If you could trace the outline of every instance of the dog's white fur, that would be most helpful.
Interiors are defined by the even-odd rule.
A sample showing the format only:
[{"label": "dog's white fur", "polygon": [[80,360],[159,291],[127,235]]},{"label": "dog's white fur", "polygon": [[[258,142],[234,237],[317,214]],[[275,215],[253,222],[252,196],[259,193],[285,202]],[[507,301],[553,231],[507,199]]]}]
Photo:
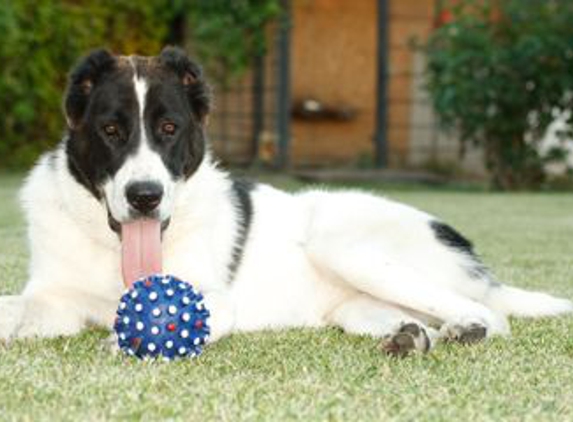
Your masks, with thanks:
[{"label": "dog's white fur", "polygon": [[[570,301],[535,292],[529,292],[471,277],[467,270],[471,258],[438,241],[430,227],[432,216],[402,204],[364,193],[350,191],[332,192],[317,189],[291,195],[262,184],[252,191],[254,213],[242,260],[233,281],[229,283],[229,258],[233,250],[238,224],[231,195],[231,182],[227,174],[216,167],[208,155],[189,181],[169,184],[159,157],[143,141],[139,153],[125,165],[105,187],[106,199],[113,214],[121,220],[127,207],[123,193],[126,184],[142,177],[158,180],[169,190],[168,204],[162,214],[171,216],[171,223],[163,238],[164,271],[190,282],[204,293],[211,315],[212,341],[232,332],[293,327],[340,326],[348,332],[382,337],[394,335],[405,323],[414,322],[422,327],[431,322],[443,323],[443,332],[477,322],[485,326],[488,334],[509,334],[508,314],[539,316],[571,312],[573,307]],[[120,242],[117,235],[109,229],[105,206],[78,184],[67,169],[64,141],[53,157],[42,158],[29,177],[22,192],[22,201],[27,216],[31,251],[30,278],[21,295],[0,297],[0,339],[40,336],[74,335],[88,324],[112,326],[119,298],[124,289],[120,268]]]}]

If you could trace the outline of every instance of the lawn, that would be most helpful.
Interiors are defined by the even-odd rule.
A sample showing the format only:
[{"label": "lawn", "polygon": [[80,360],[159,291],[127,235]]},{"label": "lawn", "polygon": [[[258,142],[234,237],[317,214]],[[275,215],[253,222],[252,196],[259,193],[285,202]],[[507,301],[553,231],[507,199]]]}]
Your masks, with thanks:
[{"label": "lawn", "polygon": [[[573,318],[534,321],[512,320],[513,336],[508,339],[496,339],[476,346],[442,345],[430,355],[401,359],[387,357],[379,351],[377,339],[345,335],[336,329],[290,331],[235,335],[210,346],[199,359],[169,363],[145,363],[110,354],[100,345],[107,333],[93,329],[73,338],[22,342],[0,347],[0,420],[59,420],[143,419],[208,420],[517,420],[573,420]],[[497,194],[416,188],[402,189],[387,188],[378,192],[432,212],[453,224],[475,241],[478,251],[502,280],[520,286],[542,289],[573,298],[573,194]],[[15,176],[0,176],[0,294],[16,293],[25,282],[27,261],[24,223],[16,201],[16,192],[21,179]]]}]

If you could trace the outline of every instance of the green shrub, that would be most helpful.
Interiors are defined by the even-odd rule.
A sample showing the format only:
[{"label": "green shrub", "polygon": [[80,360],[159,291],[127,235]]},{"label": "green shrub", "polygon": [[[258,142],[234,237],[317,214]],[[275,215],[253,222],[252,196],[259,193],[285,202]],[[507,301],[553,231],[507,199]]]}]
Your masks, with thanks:
[{"label": "green shrub", "polygon": [[205,63],[212,78],[221,84],[225,85],[233,78],[239,76],[249,68],[254,56],[262,55],[266,52],[267,28],[266,23],[277,17],[282,10],[279,0],[201,0],[191,3],[189,14],[189,21],[192,32],[194,51]]},{"label": "green shrub", "polygon": [[89,49],[104,46],[119,52],[124,51],[155,54],[162,46],[169,29],[170,16],[168,0],[136,2],[130,0],[102,1],[0,0],[0,32],[2,39],[0,48],[0,169],[27,166],[36,159],[39,153],[59,141],[64,123],[61,111],[62,95],[68,71],[75,61]]},{"label": "green shrub", "polygon": [[247,70],[254,54],[262,54],[265,47],[265,23],[280,13],[280,0],[149,0],[138,2],[130,0],[0,0],[0,33],[2,37],[0,44],[0,168],[17,168],[30,165],[41,151],[53,146],[59,141],[64,124],[61,108],[62,96],[68,71],[75,61],[90,49],[102,46],[123,54],[155,55],[168,42],[186,40],[173,40],[173,22],[178,19],[188,23],[187,38],[193,38],[198,48],[191,48],[215,73],[215,78],[222,82]]},{"label": "green shrub", "polygon": [[479,145],[484,148],[486,164],[494,187],[505,189],[536,187],[544,180],[543,158],[538,152],[537,145],[557,112],[571,109],[573,94],[573,2],[566,0],[529,1],[517,0],[458,0],[454,2],[442,1],[448,13],[441,12],[442,25],[433,31],[426,46],[428,57],[427,73],[429,82],[428,87],[436,111],[446,129],[455,130],[463,143]]}]

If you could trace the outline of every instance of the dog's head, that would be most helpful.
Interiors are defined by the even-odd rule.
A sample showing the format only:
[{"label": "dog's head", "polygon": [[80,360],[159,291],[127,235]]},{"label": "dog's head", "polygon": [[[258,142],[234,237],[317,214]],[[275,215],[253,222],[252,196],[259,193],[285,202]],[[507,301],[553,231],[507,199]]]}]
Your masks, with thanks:
[{"label": "dog's head", "polygon": [[71,73],[64,107],[69,131],[66,145],[69,169],[77,181],[87,188],[96,198],[106,204],[112,229],[118,230],[120,224],[140,218],[157,219],[166,224],[170,217],[174,193],[177,183],[190,177],[200,165],[205,153],[205,123],[210,105],[209,91],[199,66],[189,59],[181,49],[166,47],[158,57],[115,56],[104,50],[94,51],[82,60]]}]

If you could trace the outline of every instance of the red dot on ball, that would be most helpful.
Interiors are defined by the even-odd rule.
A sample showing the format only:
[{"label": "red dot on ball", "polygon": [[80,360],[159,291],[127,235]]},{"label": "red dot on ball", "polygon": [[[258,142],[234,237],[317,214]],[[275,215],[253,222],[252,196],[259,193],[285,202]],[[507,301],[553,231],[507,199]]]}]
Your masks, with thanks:
[{"label": "red dot on ball", "polygon": [[144,284],[147,287],[151,287],[152,283],[151,280],[147,279]]},{"label": "red dot on ball", "polygon": [[176,327],[177,326],[173,323],[171,323],[167,325],[167,329],[170,331],[175,331]]},{"label": "red dot on ball", "polygon": [[195,325],[195,328],[200,329],[202,328],[204,324],[202,320],[197,320],[194,325]]}]

